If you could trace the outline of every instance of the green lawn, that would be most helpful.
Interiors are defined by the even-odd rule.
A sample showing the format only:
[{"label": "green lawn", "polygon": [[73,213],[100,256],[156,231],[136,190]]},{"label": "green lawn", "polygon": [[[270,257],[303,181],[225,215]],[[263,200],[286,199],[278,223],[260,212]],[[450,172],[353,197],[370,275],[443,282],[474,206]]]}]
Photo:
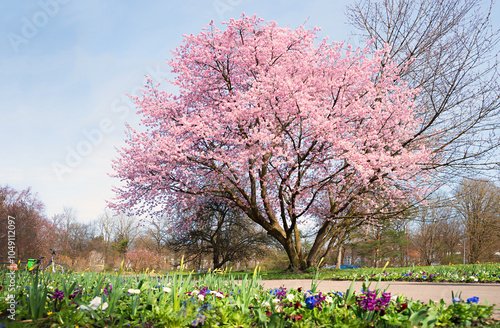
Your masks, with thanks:
[{"label": "green lawn", "polygon": [[[422,281],[445,282],[462,282],[466,283],[483,282],[496,282],[500,283],[500,263],[490,263],[486,264],[456,265],[430,266],[415,266],[409,267],[379,268],[343,269],[319,269],[318,278],[322,280],[363,280],[367,279],[371,280],[396,281]],[[275,280],[282,279],[312,279],[316,274],[316,269],[312,268],[303,272],[279,271],[261,271],[260,273],[263,279]],[[231,275],[237,278],[252,272],[230,272]]]}]

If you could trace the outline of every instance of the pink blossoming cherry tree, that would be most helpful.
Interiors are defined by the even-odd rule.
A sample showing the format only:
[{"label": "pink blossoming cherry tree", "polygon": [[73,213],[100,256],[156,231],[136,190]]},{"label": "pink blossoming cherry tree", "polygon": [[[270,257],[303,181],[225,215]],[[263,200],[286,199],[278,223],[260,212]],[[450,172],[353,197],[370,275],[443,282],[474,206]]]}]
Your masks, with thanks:
[{"label": "pink blossoming cherry tree", "polygon": [[[211,24],[199,34],[187,36],[169,63],[176,77],[172,82],[178,89],[175,95],[167,93],[151,83],[147,84],[142,96],[135,99],[143,126],[140,131],[130,128],[127,143],[113,162],[114,176],[121,180],[121,187],[115,188],[116,198],[111,202],[115,209],[138,214],[153,213],[164,215],[173,208],[196,206],[198,197],[218,198],[238,208],[281,244],[289,257],[291,269],[303,269],[318,264],[319,258],[334,245],[342,233],[366,223],[391,217],[422,196],[421,184],[427,179],[422,163],[429,163],[430,149],[413,137],[418,128],[418,110],[413,100],[417,93],[397,78],[401,68],[387,63],[388,49],[372,52],[367,49],[353,49],[342,44],[316,40],[317,29],[281,28],[275,23],[244,15],[238,20],[229,20],[222,31]],[[310,251],[304,252],[298,227],[303,222],[316,231]]]}]

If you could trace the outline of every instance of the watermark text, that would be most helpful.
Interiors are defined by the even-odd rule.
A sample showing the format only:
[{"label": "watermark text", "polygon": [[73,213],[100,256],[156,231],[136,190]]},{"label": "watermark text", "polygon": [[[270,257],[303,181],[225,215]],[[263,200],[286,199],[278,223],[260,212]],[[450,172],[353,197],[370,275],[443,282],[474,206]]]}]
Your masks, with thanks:
[{"label": "watermark text", "polygon": [[16,249],[15,239],[16,233],[16,224],[15,217],[8,216],[7,225],[8,239],[8,260],[10,264],[10,269],[7,275],[8,287],[8,292],[6,300],[8,304],[7,308],[7,312],[9,312],[8,318],[15,321],[15,311],[16,305],[15,296],[16,278],[17,266],[15,261]]}]

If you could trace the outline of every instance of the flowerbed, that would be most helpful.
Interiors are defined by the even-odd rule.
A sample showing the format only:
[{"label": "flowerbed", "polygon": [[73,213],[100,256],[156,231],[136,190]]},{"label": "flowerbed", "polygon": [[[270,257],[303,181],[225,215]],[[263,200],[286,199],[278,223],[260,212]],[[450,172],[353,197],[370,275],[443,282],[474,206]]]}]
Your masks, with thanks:
[{"label": "flowerbed", "polygon": [[209,327],[219,326],[240,327],[409,327],[417,326],[430,327],[435,325],[448,326],[478,324],[487,325],[493,310],[492,306],[479,304],[475,296],[463,301],[456,296],[454,305],[446,305],[443,300],[427,304],[417,301],[411,301],[402,296],[395,297],[366,283],[361,291],[355,291],[352,286],[347,291],[325,293],[317,292],[315,283],[298,289],[281,288],[264,290],[256,273],[239,281],[225,275],[210,274],[194,279],[189,275],[148,276],[144,275],[131,276],[85,273],[34,275],[20,271],[14,278],[15,288],[10,291],[11,273],[0,273],[0,325],[44,327],[70,326],[89,327]]},{"label": "flowerbed", "polygon": [[440,282],[484,283],[500,283],[500,265],[497,263],[493,264],[454,265],[402,268],[378,269],[371,269],[335,270],[329,275],[325,273],[323,279],[342,280],[351,280],[355,279],[362,280],[366,279],[371,280],[394,281],[417,281]]}]

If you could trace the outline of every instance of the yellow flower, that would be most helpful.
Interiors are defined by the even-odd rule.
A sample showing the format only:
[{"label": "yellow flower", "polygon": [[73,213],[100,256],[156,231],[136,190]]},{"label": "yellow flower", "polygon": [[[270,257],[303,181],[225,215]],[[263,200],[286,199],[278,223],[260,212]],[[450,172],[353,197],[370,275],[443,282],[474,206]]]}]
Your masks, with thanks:
[{"label": "yellow flower", "polygon": [[52,313],[53,312],[48,312],[47,315],[51,315]]}]

